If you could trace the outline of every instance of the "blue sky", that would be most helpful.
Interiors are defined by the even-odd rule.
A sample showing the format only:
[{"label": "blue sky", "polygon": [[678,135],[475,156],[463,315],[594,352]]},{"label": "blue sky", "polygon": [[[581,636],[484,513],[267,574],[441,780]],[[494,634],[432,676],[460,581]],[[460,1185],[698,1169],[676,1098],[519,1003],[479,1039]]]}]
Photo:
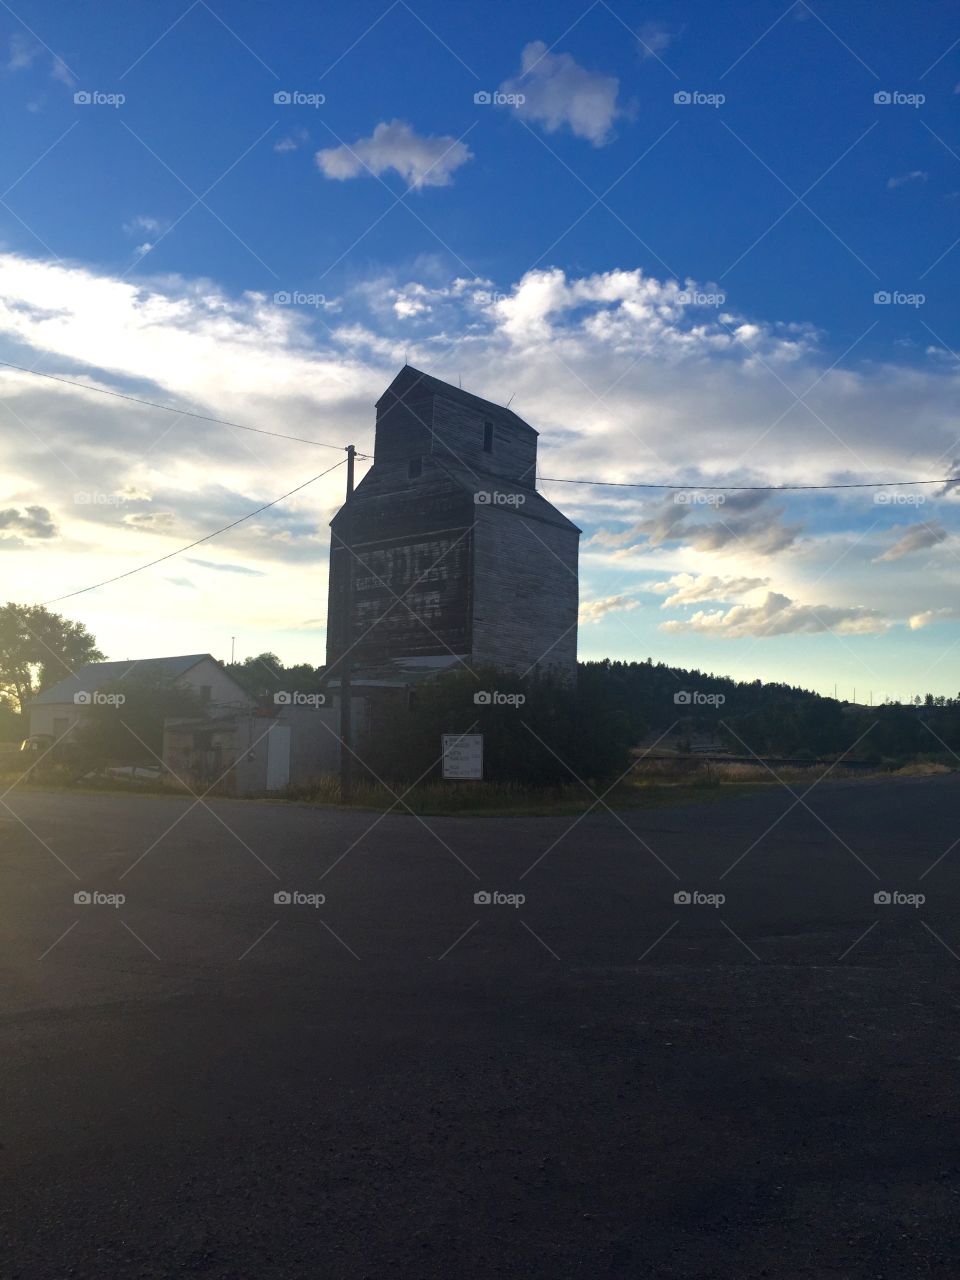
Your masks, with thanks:
[{"label": "blue sky", "polygon": [[[542,431],[542,474],[683,483],[820,483],[952,475],[960,462],[956,417],[960,192],[960,22],[946,4],[634,4],[281,6],[195,2],[141,6],[25,4],[0,8],[0,102],[7,125],[0,183],[0,359],[322,441],[371,443],[372,402],[404,358],[514,407]],[[877,504],[869,493],[678,505],[662,495],[543,486],[584,527],[582,656],[659,657],[750,677],[794,678],[832,692],[957,692],[957,500],[930,488]],[[7,371],[1,376],[6,438],[0,532],[14,596],[57,595],[175,548],[304,480],[327,453],[195,426]],[[177,649],[273,648],[291,659],[322,659],[327,530],[341,480],[335,476],[252,527],[208,548],[214,568],[184,562],[64,603],[65,612],[88,621],[114,657]],[[143,634],[143,607],[159,609],[157,625]],[[500,90],[502,106],[474,100]]]}]

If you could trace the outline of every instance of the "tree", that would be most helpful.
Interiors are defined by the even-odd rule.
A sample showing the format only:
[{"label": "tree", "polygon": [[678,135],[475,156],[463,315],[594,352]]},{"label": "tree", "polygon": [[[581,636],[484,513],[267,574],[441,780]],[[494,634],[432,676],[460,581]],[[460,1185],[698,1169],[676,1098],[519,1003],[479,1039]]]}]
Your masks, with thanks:
[{"label": "tree", "polygon": [[238,662],[225,664],[226,670],[253,697],[271,697],[279,691],[310,693],[322,692],[324,688],[324,667],[314,667],[306,663],[286,667],[278,656],[271,652],[265,652]]},{"label": "tree", "polygon": [[67,676],[84,664],[104,659],[104,655],[96,646],[95,638],[82,623],[72,622],[40,605],[20,605],[11,602],[0,607],[0,693],[16,698],[22,715],[26,711],[32,696]]},{"label": "tree", "polygon": [[76,736],[76,754],[89,768],[102,767],[108,763],[127,764],[157,764],[162,756],[164,721],[169,717],[197,718],[204,714],[204,704],[195,689],[180,685],[165,676],[131,676],[103,685],[98,691],[99,701],[90,708]]},{"label": "tree", "polygon": [[423,776],[431,781],[440,774],[441,735],[470,731],[484,734],[484,776],[488,781],[547,787],[613,778],[626,770],[633,738],[627,716],[593,692],[569,689],[547,680],[524,679],[495,669],[483,669],[477,672],[447,673],[421,684],[410,707],[403,698],[384,713],[363,754],[375,775],[396,782],[412,782]]}]

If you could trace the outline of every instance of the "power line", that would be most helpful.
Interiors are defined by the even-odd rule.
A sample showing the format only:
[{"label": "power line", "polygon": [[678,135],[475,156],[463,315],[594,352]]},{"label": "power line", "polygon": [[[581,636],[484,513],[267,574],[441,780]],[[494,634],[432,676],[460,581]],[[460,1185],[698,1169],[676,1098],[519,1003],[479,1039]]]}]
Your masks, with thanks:
[{"label": "power line", "polygon": [[762,485],[714,485],[701,483],[669,484],[630,482],[615,482],[596,480],[540,476],[540,483],[565,483],[595,486],[666,490],[709,491],[769,491],[830,490],[874,488],[940,484],[960,484],[960,477],[949,477],[921,480],[896,480],[880,482],[860,482],[836,484]]},{"label": "power line", "polygon": [[[742,491],[820,491],[943,484],[960,484],[960,477],[946,477],[924,480],[902,480],[878,482],[859,482],[835,484],[759,485],[715,485],[699,483],[667,484],[644,482],[616,482],[566,477],[540,477],[540,483],[565,483],[604,487],[618,487],[659,490]],[[345,446],[285,434],[183,409],[108,389],[91,386],[78,381],[0,360],[0,367],[7,367],[29,375],[55,381],[81,390],[100,394],[195,419],[280,439],[331,449],[340,450]],[[355,458],[371,461],[372,455],[357,452]]]},{"label": "power line", "polygon": [[307,487],[345,463],[345,458],[318,475],[299,485],[277,498],[246,514],[233,522],[163,556],[123,573],[94,584],[43,602],[44,606],[56,603],[119,581],[172,558],[214,538],[272,507]]},{"label": "power line", "polygon": [[[0,366],[10,368],[34,376],[58,382],[84,391],[93,392],[145,406],[208,422],[295,442],[332,449],[342,450],[344,446],[289,435],[234,422],[155,402],[128,394],[88,385],[78,381],[0,360]],[[357,457],[367,458],[371,455],[357,454]]]}]

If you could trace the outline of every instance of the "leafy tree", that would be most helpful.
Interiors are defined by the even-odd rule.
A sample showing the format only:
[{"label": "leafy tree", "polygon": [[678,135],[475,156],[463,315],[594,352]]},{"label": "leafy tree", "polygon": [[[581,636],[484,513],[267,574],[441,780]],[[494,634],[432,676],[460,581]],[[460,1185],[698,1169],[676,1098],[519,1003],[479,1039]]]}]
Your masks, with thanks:
[{"label": "leafy tree", "polygon": [[22,739],[25,735],[22,718],[18,712],[16,705],[12,699],[0,696],[0,742],[16,742]]},{"label": "leafy tree", "polygon": [[197,692],[164,676],[139,675],[113,681],[97,690],[102,697],[90,707],[75,737],[76,754],[90,769],[108,764],[157,764],[162,756],[164,720],[169,717],[199,717],[205,715],[205,706]]},{"label": "leafy tree", "polygon": [[311,693],[322,692],[324,667],[313,667],[309,664],[300,664],[287,668],[278,656],[271,652],[265,652],[238,662],[225,664],[226,671],[253,697],[270,697],[280,691]]},{"label": "leafy tree", "polygon": [[96,646],[95,639],[82,623],[72,622],[40,605],[19,605],[11,602],[0,607],[0,693],[15,697],[22,714],[26,711],[32,696],[67,676],[83,664],[104,659],[104,655]]}]

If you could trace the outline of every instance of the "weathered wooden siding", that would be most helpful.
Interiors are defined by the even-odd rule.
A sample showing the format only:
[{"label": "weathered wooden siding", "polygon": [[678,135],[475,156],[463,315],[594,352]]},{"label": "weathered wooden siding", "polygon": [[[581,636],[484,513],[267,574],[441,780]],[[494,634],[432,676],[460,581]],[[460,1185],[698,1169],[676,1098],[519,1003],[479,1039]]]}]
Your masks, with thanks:
[{"label": "weathered wooden siding", "polygon": [[[406,367],[379,400],[374,465],[332,523],[327,662],[332,665],[349,645],[354,668],[377,668],[394,659],[464,655],[473,667],[490,664],[522,672],[530,668],[576,678],[576,647],[578,530],[535,491],[537,432],[509,411]],[[348,574],[353,577],[353,606],[349,623],[345,615]],[[474,503],[474,494],[499,494],[511,501]],[[493,450],[483,450],[486,422],[492,424]],[[355,550],[356,559],[338,545],[341,537]],[[410,476],[411,460],[423,474]]]},{"label": "weathered wooden siding", "polygon": [[[347,644],[356,643],[351,656],[356,667],[380,665],[394,657],[446,656],[470,652],[472,625],[471,592],[472,523],[475,511],[471,499],[441,474],[432,473],[413,483],[395,472],[392,483],[406,485],[406,491],[396,491],[383,473],[367,495],[358,490],[352,503],[334,518],[328,613],[328,665],[338,658]],[[348,566],[353,575],[353,609],[349,636],[344,623]],[[341,536],[356,553],[352,556],[337,544]]]},{"label": "weathered wooden siding", "polygon": [[473,666],[492,665],[523,672],[534,667],[542,673],[553,672],[571,681],[576,675],[578,595],[578,531],[530,518],[508,509],[478,506],[474,536]]},{"label": "weathered wooden siding", "polygon": [[[493,409],[485,412],[437,395],[433,403],[433,452],[453,465],[513,480],[534,488],[536,472],[537,436],[533,428],[516,426],[515,420],[505,418]],[[487,420],[493,424],[493,450],[489,453],[483,450],[484,424]],[[477,489],[488,488],[478,478]]]}]

